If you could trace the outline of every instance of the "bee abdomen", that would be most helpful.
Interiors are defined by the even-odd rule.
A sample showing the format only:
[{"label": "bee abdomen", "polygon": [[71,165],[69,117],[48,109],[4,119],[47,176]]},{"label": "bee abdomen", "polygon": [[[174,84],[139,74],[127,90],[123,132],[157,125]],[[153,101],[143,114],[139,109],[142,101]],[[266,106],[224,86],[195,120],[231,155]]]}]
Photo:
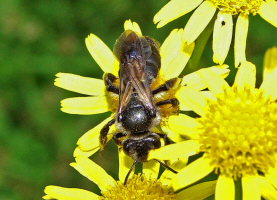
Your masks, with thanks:
[{"label": "bee abdomen", "polygon": [[158,42],[157,42],[149,37],[145,36],[147,37],[145,37],[147,41],[151,48],[151,54],[146,60],[146,66],[147,74],[149,82],[150,83],[154,82],[153,81],[156,77],[161,66],[161,58],[159,52],[159,46]]}]

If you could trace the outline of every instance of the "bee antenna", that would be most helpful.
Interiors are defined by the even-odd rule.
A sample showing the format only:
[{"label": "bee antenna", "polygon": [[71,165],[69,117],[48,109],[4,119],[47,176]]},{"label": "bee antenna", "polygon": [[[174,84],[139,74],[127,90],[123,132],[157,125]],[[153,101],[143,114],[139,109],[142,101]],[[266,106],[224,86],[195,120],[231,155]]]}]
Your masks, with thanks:
[{"label": "bee antenna", "polygon": [[179,173],[164,163],[156,159],[153,160],[156,160],[158,162],[164,167],[174,173],[176,174]]},{"label": "bee antenna", "polygon": [[128,172],[125,178],[124,185],[126,185],[128,178],[134,167],[137,163],[140,157],[137,157],[134,161],[133,165],[132,166]]}]

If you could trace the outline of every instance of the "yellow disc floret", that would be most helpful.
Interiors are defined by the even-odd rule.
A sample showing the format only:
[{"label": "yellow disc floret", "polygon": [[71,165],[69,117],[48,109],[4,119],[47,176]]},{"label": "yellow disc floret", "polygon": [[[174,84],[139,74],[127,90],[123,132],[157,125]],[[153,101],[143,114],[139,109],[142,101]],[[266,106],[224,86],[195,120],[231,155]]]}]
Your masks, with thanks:
[{"label": "yellow disc floret", "polygon": [[219,172],[235,178],[247,175],[251,175],[259,173],[266,173],[270,167],[274,167],[276,162],[277,142],[277,138],[275,134],[277,133],[277,104],[269,99],[264,97],[263,92],[257,89],[251,89],[246,85],[243,89],[239,90],[236,86],[224,89],[224,93],[218,95],[216,101],[209,100],[206,107],[205,116],[199,119],[201,133],[200,137],[201,151],[206,152],[206,156],[211,160],[211,164],[214,165],[217,173]]},{"label": "yellow disc floret", "polygon": [[263,0],[206,0],[212,3],[221,11],[222,11],[233,14],[234,15],[241,13],[247,15],[249,15],[251,12],[254,16],[258,11],[260,6]]},{"label": "yellow disc floret", "polygon": [[158,180],[156,179],[148,179],[144,176],[146,175],[137,174],[139,175],[134,174],[132,178],[128,180],[127,184],[125,186],[122,182],[118,181],[116,185],[113,187],[108,188],[108,190],[104,192],[102,190],[102,195],[103,195],[102,199],[107,200],[135,200],[133,199],[140,200],[150,200],[154,199],[159,200],[172,200],[176,199],[175,194],[174,194],[172,189],[165,186]]}]

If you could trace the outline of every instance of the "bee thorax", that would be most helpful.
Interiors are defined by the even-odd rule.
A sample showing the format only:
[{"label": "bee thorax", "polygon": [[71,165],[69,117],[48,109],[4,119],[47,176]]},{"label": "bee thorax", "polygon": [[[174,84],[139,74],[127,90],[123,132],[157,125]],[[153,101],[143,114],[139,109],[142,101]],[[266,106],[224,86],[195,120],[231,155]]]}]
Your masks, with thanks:
[{"label": "bee thorax", "polygon": [[155,126],[159,124],[161,119],[159,111],[157,109],[153,110],[149,110],[149,109],[145,107],[143,103],[135,98],[130,101],[129,102],[126,107],[122,112],[118,114],[116,121],[116,125],[119,130],[126,133],[130,133],[134,134],[137,132],[145,132],[151,129]]}]

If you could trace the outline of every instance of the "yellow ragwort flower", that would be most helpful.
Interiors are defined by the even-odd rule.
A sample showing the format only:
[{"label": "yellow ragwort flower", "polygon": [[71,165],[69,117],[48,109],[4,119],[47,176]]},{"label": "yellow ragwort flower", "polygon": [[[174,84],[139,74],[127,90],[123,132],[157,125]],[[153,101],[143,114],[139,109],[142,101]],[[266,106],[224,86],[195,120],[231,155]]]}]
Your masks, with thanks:
[{"label": "yellow ragwort flower", "polygon": [[[95,127],[87,132],[78,140],[77,144],[78,146],[74,152],[74,156],[89,156],[91,155],[100,149],[99,137],[100,131],[103,127],[108,122],[113,118],[117,111],[118,102],[118,98],[106,93],[104,81],[99,79],[84,77],[72,74],[62,73],[58,73],[55,82],[56,86],[72,91],[87,95],[87,97],[78,97],[65,99],[61,101],[62,111],[72,114],[81,114],[86,115],[102,113],[110,111],[113,114]],[[190,57],[194,48],[194,42],[190,45],[186,45],[182,42],[181,38],[183,34],[183,29],[174,29],[160,47],[161,63],[161,68],[155,81],[156,86],[160,85],[171,78],[178,77],[184,68]],[[113,55],[112,51],[96,36],[91,33],[86,40],[87,48],[94,59],[105,73],[113,73],[117,78],[119,67],[119,63]],[[181,84],[170,94],[176,97],[180,102],[180,110],[191,110],[183,98],[184,89],[183,85],[199,91],[207,87],[197,72],[186,75],[180,80]],[[173,113],[163,112],[161,126],[162,130],[167,133],[170,139],[176,142],[183,139],[176,133],[168,128],[167,123],[167,117]],[[229,72],[228,66],[223,65],[221,66],[215,66],[203,69],[205,71],[213,72],[225,78]],[[137,23],[127,20],[124,25],[125,30],[132,30],[141,34],[141,31]],[[111,125],[108,137],[109,141],[112,137],[112,133],[118,132],[115,125]],[[160,98],[158,94],[156,98]],[[205,95],[207,92],[203,92]]]},{"label": "yellow ragwort flower", "polygon": [[162,8],[154,17],[154,23],[158,23],[158,28],[179,17],[186,14],[196,8],[197,8],[191,17],[184,29],[183,40],[189,44],[196,40],[196,39],[205,28],[211,20],[216,12],[217,8],[219,11],[214,25],[213,40],[213,50],[214,54],[213,59],[215,63],[222,64],[227,56],[231,42],[233,30],[233,20],[232,15],[238,15],[235,32],[235,41],[234,45],[235,51],[235,65],[236,67],[242,62],[246,60],[245,54],[247,33],[248,33],[249,19],[249,14],[257,15],[257,13],[264,19],[277,28],[277,2],[274,0],[204,0],[172,0]]},{"label": "yellow ragwort flower", "polygon": [[256,67],[251,63],[246,61],[241,64],[238,70],[233,86],[231,88],[227,82],[217,75],[213,73],[201,71],[199,73],[207,84],[209,89],[213,95],[208,98],[194,91],[190,90],[191,97],[195,112],[201,116],[198,120],[182,115],[183,119],[173,116],[169,118],[169,125],[177,132],[184,135],[193,131],[196,135],[193,139],[175,144],[169,145],[158,150],[150,151],[149,158],[155,158],[163,160],[193,155],[203,151],[203,156],[194,161],[178,173],[173,180],[173,188],[176,190],[187,186],[199,180],[213,171],[219,175],[216,186],[215,195],[215,200],[235,199],[235,191],[234,180],[241,179],[242,185],[243,200],[247,200],[260,199],[262,195],[266,199],[277,199],[277,132],[277,92],[276,88],[277,82],[277,68],[271,71],[263,81],[259,89],[255,88],[256,76]]},{"label": "yellow ragwort flower", "polygon": [[[212,181],[199,184],[175,194],[171,186],[172,177],[176,175],[167,170],[164,171],[159,179],[153,177],[145,171],[143,174],[133,175],[124,186],[124,180],[115,181],[104,169],[86,157],[76,157],[76,163],[71,163],[71,166],[75,168],[78,172],[92,181],[100,188],[102,196],[100,196],[92,192],[86,190],[75,188],[67,188],[51,185],[46,187],[45,190],[46,195],[42,198],[47,200],[51,199],[66,200],[129,200],[133,199],[142,200],[173,200],[178,199],[182,200],[186,199],[195,200],[203,199],[213,194],[215,186],[215,181]],[[187,162],[178,161],[171,166],[177,170],[182,168]],[[200,190],[201,188],[201,192],[197,192]]]}]

